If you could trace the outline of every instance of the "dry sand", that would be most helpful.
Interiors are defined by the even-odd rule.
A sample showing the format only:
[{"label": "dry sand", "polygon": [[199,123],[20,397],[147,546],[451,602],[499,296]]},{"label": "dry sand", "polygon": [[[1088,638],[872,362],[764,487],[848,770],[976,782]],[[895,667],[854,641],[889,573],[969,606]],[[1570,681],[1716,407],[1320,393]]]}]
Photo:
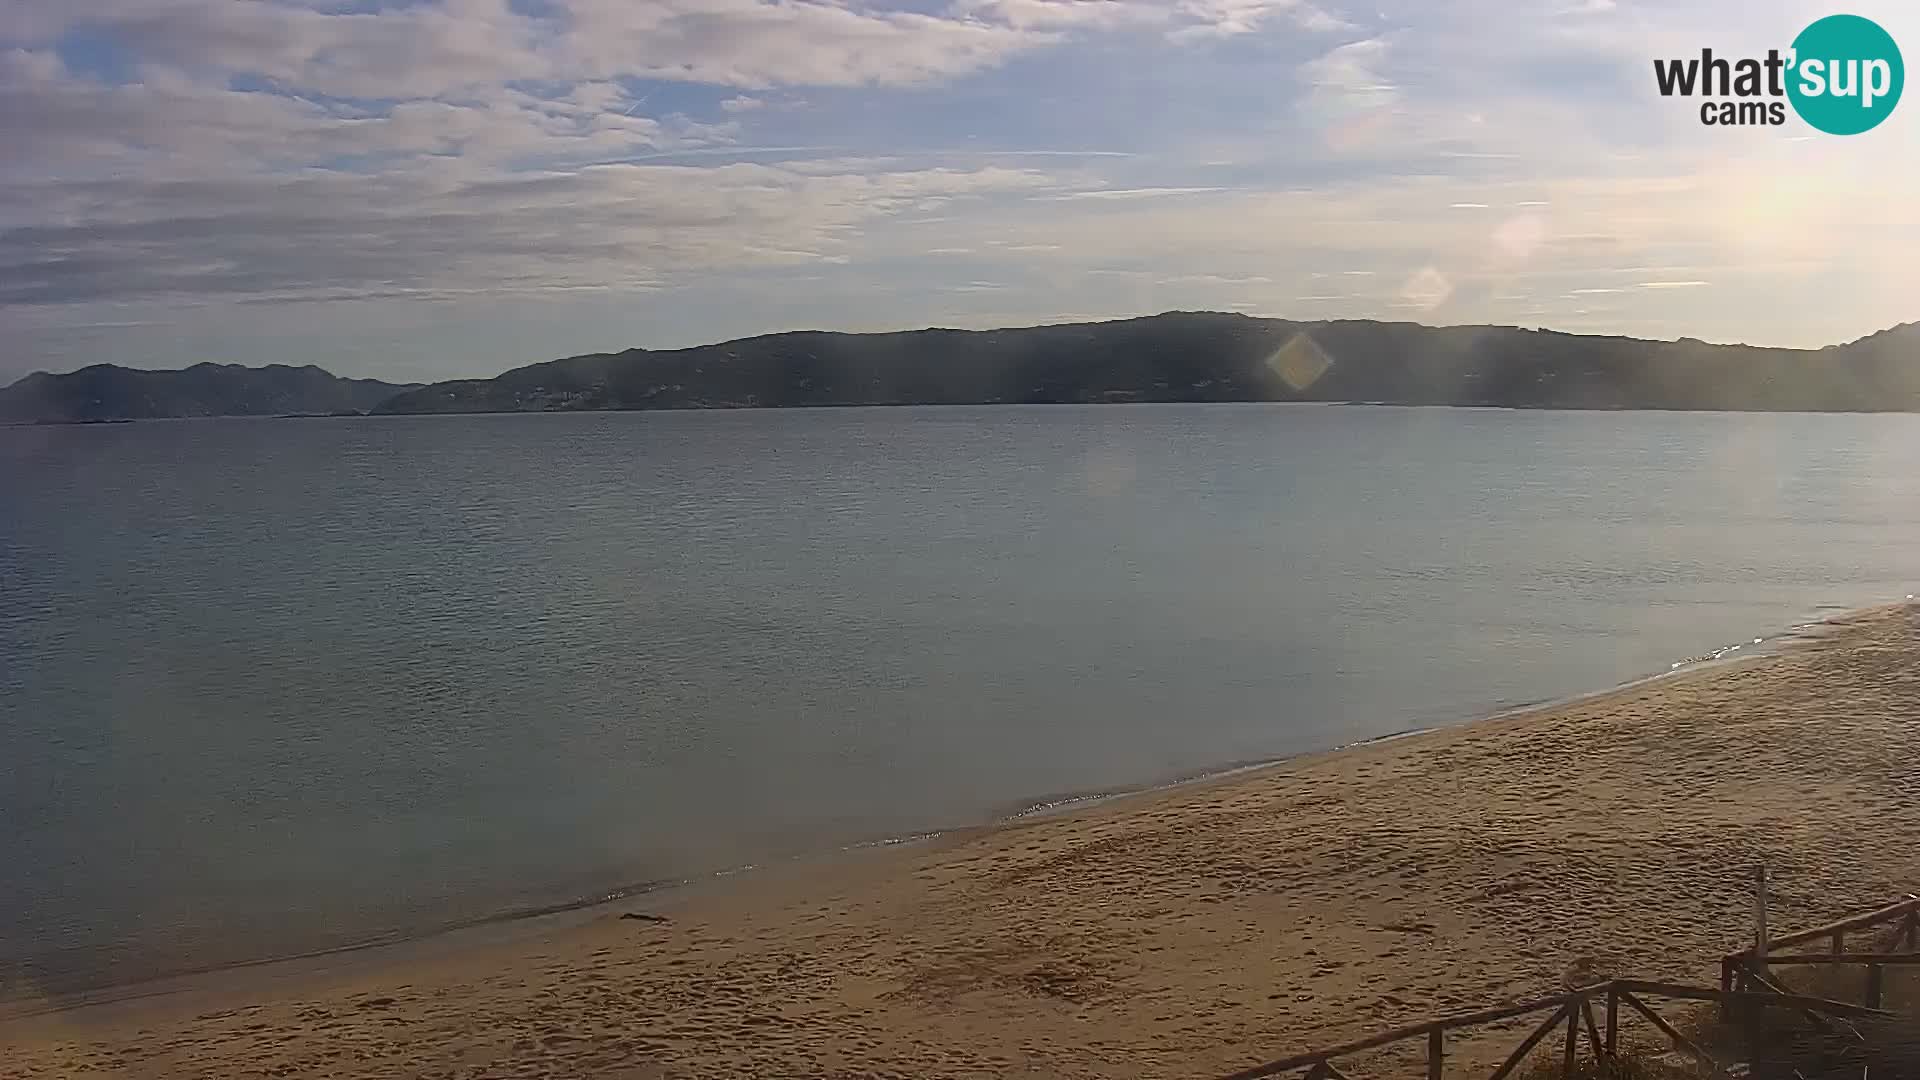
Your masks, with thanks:
[{"label": "dry sand", "polygon": [[[0,1075],[11,1077],[1202,1077],[1442,1012],[1508,1000],[1619,972],[1707,984],[1750,926],[1749,868],[1764,858],[1775,874],[1774,925],[1786,929],[1891,900],[1920,885],[1920,623],[1904,606],[1847,616],[1813,641],[1743,664],[1699,670],[1545,710],[1307,758],[1233,777],[847,859],[750,876],[645,905],[671,922],[618,919],[618,910],[530,937],[363,963],[352,970],[269,984],[253,980],[128,1004],[67,1009],[0,1025]],[[1494,1034],[1460,1047],[1460,1060],[1497,1060],[1514,1039]]]}]

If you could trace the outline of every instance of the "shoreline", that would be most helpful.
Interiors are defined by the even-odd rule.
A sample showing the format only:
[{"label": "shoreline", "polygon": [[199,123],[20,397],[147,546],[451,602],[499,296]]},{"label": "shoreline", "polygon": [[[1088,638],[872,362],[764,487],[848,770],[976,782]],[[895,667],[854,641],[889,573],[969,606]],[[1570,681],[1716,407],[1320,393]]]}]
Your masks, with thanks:
[{"label": "shoreline", "polygon": [[516,908],[325,948],[152,974],[130,980],[82,987],[64,994],[61,1003],[35,1006],[32,998],[0,994],[0,1025],[73,1010],[104,1007],[179,994],[193,995],[257,973],[265,981],[282,981],[310,968],[377,969],[405,953],[459,948],[468,938],[513,939],[549,932],[597,918],[618,907],[673,901],[712,890],[742,887],[759,875],[799,872],[922,845],[1016,827],[1024,823],[1086,813],[1140,799],[1249,778],[1306,759],[1519,718],[1600,699],[1695,672],[1761,659],[1852,619],[1902,607],[1915,599],[1911,593],[1904,600],[1836,610],[1832,615],[1790,624],[1775,632],[1672,662],[1669,667],[1602,688],[1270,758],[1224,764],[1135,786],[1042,796],[1015,809],[950,826],[857,840],[679,878],[616,885],[587,896]]},{"label": "shoreline", "polygon": [[[1904,764],[1920,745],[1920,607],[1904,601],[1804,624],[1763,654],[1656,675],[1621,688],[1072,808],[648,897],[657,921],[626,921],[609,905],[523,934],[457,936],[377,950],[379,960],[221,973],[194,990],[0,1020],[20,1077],[262,1074],[340,1077],[604,1075],[637,1079],[738,1076],[1164,1077],[1206,1075],[1372,1032],[1391,1024],[1618,974],[1701,982],[1708,964],[1742,937],[1751,902],[1744,870],[1762,859],[1777,872],[1775,912],[1782,925],[1811,923],[1912,890],[1920,863],[1904,839],[1920,822]],[[1511,1041],[1495,1030],[1450,1052],[1450,1061],[1499,1060]]]},{"label": "shoreline", "polygon": [[815,403],[800,405],[763,405],[727,404],[568,409],[458,409],[393,412],[191,415],[62,420],[0,421],[0,429],[67,428],[162,422],[279,420],[385,420],[429,417],[560,416],[627,414],[743,414],[822,411],[932,409],[1018,409],[1186,406],[1289,406],[1537,413],[1621,414],[1853,417],[1920,416],[1920,408],[1828,409],[1754,407],[1748,408],[1712,408],[1648,405],[1618,406],[1535,404],[1453,403],[1371,400],[1246,398],[1240,399],[1114,399],[1086,401],[874,402]]}]

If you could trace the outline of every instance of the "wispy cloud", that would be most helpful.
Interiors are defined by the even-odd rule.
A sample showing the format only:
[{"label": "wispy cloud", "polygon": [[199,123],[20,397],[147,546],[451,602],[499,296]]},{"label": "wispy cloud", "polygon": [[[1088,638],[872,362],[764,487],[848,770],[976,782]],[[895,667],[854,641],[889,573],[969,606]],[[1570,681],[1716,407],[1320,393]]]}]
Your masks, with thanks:
[{"label": "wispy cloud", "polygon": [[1145,187],[1139,188],[1085,190],[1060,194],[1051,197],[1062,200],[1118,200],[1147,199],[1217,193],[1228,190],[1222,187]]}]

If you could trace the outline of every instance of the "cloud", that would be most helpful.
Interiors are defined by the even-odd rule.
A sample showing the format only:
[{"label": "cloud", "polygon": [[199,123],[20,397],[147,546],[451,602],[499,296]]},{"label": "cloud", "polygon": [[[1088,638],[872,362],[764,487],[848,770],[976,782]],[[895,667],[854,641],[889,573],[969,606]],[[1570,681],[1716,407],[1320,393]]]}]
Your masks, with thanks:
[{"label": "cloud", "polygon": [[1174,10],[1167,5],[1143,0],[961,0],[956,9],[968,15],[1022,29],[1103,28],[1164,24],[1174,16]]},{"label": "cloud", "polygon": [[1175,41],[1235,36],[1255,33],[1263,28],[1277,15],[1287,14],[1296,28],[1321,33],[1351,28],[1350,24],[1302,0],[1178,0],[1176,8],[1188,21],[1169,35]]},{"label": "cloud", "polygon": [[670,124],[626,112],[622,91],[608,83],[580,83],[563,95],[547,98],[502,88],[461,100],[416,99],[398,102],[373,112],[346,105],[323,106],[305,98],[262,91],[239,91],[164,68],[149,69],[136,81],[112,85],[72,73],[54,52],[15,49],[0,53],[0,138],[13,150],[0,165],[0,175],[60,175],[138,167],[152,175],[300,167],[328,159],[457,155],[469,163],[525,158],[539,161],[580,160],[667,146],[683,147],[726,137],[723,129],[684,123]]},{"label": "cloud", "polygon": [[1017,53],[1051,43],[1052,35],[1032,28],[952,16],[860,8],[845,4],[807,0],[576,0],[568,6],[565,32],[553,51],[578,69],[602,76],[618,74],[751,88],[800,85],[839,86],[919,84],[990,68]]},{"label": "cloud", "polygon": [[771,166],[735,164],[719,167],[613,165],[550,173],[502,174],[448,185],[425,178],[326,173],[150,183],[111,180],[71,186],[65,198],[82,211],[79,223],[21,226],[0,233],[0,305],[74,303],[171,297],[272,299],[536,292],[583,288],[632,288],[703,272],[843,257],[860,226],[915,207],[928,197],[965,198],[1044,187],[1040,174],[998,168],[811,175]]},{"label": "cloud", "polygon": [[1104,189],[1067,192],[1053,197],[1062,200],[1128,200],[1172,197],[1216,193],[1229,190],[1221,187],[1145,187],[1125,189]]},{"label": "cloud", "polygon": [[1384,38],[1374,37],[1345,43],[1330,49],[1316,59],[1301,66],[1299,70],[1301,78],[1316,89],[1336,91],[1344,94],[1363,95],[1390,93],[1397,89],[1381,71],[1389,56],[1389,44]]},{"label": "cloud", "polygon": [[560,51],[541,45],[548,36],[537,20],[512,12],[504,0],[452,0],[377,11],[335,11],[257,0],[152,0],[138,4],[113,0],[79,0],[63,5],[27,0],[34,13],[16,33],[22,38],[49,41],[76,29],[110,37],[148,64],[245,72],[313,92],[359,98],[419,97],[555,74]]},{"label": "cloud", "polygon": [[1368,129],[1354,126],[1355,122],[1382,117],[1399,101],[1398,86],[1384,73],[1390,58],[1390,46],[1384,38],[1372,37],[1337,45],[1297,68],[1296,77],[1309,89],[1299,105],[1312,124],[1330,136],[1329,143],[1352,142],[1355,136],[1365,139]]},{"label": "cloud", "polygon": [[1164,276],[1158,279],[1166,284],[1187,285],[1222,286],[1264,285],[1272,283],[1272,278],[1260,275],[1227,275],[1202,273]]},{"label": "cloud", "polygon": [[446,0],[373,10],[338,10],[256,0],[161,0],[132,4],[111,0],[76,0],[69,5],[27,0],[31,14],[7,33],[18,41],[47,43],[77,29],[109,36],[149,63],[249,73],[285,86],[338,97],[376,99],[440,96],[521,80],[641,77],[754,88],[784,85],[845,86],[922,83],[986,68],[1053,40],[1048,34],[1012,22],[864,7],[827,0],[562,0],[534,16],[501,0]]},{"label": "cloud", "polygon": [[956,10],[1020,29],[1049,30],[1124,29],[1153,28],[1174,42],[1192,42],[1254,33],[1271,24],[1276,16],[1285,16],[1291,27],[1316,33],[1329,33],[1352,28],[1351,24],[1302,0],[1079,0],[960,0]]}]

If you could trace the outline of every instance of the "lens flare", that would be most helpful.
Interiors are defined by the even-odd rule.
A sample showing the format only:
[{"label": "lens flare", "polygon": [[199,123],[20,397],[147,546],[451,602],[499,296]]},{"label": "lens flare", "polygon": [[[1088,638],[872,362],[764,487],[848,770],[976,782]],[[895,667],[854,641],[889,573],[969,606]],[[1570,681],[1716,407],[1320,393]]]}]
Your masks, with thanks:
[{"label": "lens flare", "polygon": [[1430,311],[1446,302],[1453,292],[1453,285],[1446,275],[1433,266],[1426,266],[1410,277],[1401,289],[1402,298],[1410,305],[1422,311]]},{"label": "lens flare", "polygon": [[1332,358],[1306,333],[1300,331],[1266,359],[1266,366],[1294,391],[1304,391],[1318,381],[1333,364]]}]

